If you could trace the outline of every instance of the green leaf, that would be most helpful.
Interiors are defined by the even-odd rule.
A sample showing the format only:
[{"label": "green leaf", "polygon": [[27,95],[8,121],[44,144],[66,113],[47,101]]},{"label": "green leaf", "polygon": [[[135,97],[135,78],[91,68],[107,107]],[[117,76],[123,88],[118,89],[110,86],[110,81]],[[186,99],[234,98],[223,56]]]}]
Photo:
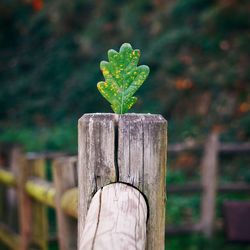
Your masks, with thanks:
[{"label": "green leaf", "polygon": [[106,81],[102,81],[97,84],[97,88],[106,100],[110,103],[112,108],[115,113],[122,114],[126,112],[134,105],[137,100],[137,98],[133,96],[146,79],[149,73],[149,67],[145,65],[137,66],[139,61],[140,53],[138,49],[133,50],[129,43],[124,43],[121,47],[119,52],[112,49],[108,51],[108,56],[109,62],[103,60],[100,64],[100,68]]}]

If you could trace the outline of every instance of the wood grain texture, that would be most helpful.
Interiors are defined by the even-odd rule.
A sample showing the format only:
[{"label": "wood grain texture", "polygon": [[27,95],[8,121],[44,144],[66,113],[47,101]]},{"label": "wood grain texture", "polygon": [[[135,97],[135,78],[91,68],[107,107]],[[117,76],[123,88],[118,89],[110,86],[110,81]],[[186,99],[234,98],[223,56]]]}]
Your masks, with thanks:
[{"label": "wood grain texture", "polygon": [[[165,189],[166,169],[167,130],[167,123],[161,115],[139,114],[128,114],[119,116],[114,114],[89,114],[83,116],[79,121],[78,125],[79,165],[79,193],[78,248],[82,250],[83,233],[86,215],[91,199],[96,191],[105,185],[116,181],[128,183],[134,186],[146,195],[149,206],[149,219],[147,229],[147,249],[164,249],[165,245],[165,205],[166,193]],[[117,159],[117,167],[114,160],[114,159]]]},{"label": "wood grain texture", "polygon": [[80,250],[140,250],[145,249],[146,239],[147,206],[144,198],[138,190],[130,186],[119,183],[115,183],[106,186],[97,192],[93,198],[87,215],[85,228],[83,234],[83,238]]},{"label": "wood grain texture", "polygon": [[77,186],[77,161],[76,157],[61,157],[54,160],[53,163],[53,171],[54,183],[56,191],[56,210],[58,230],[58,235],[60,250],[73,250],[77,248],[77,242],[76,238],[77,232],[77,221],[73,218],[66,214],[64,210],[65,203],[67,204],[67,208],[71,209],[76,207],[77,202],[76,198],[70,195],[70,199],[67,199],[66,202],[63,202],[65,199],[65,193],[71,190]]},{"label": "wood grain texture", "polygon": [[202,230],[205,236],[210,237],[212,236],[214,230],[215,210],[216,201],[217,185],[217,174],[218,162],[219,136],[217,132],[212,132],[208,137],[207,141],[205,145],[204,153],[202,161],[201,169],[201,173],[202,177],[201,180],[202,182],[203,192],[201,204],[201,224]]},{"label": "wood grain texture", "polygon": [[146,195],[149,206],[149,219],[147,227],[147,249],[164,249],[165,245],[165,214],[166,188],[165,184],[166,176],[166,163],[167,141],[167,122],[161,115],[139,114],[127,114],[120,116],[118,125],[119,131],[119,149],[118,154],[119,176],[119,181],[131,184],[137,188]]},{"label": "wood grain texture", "polygon": [[116,181],[116,172],[114,160],[115,144],[115,114],[87,114],[78,120],[78,169],[79,197],[78,236],[78,247],[80,247],[81,249],[82,235],[84,228],[85,220],[90,202],[95,192],[105,185]]}]

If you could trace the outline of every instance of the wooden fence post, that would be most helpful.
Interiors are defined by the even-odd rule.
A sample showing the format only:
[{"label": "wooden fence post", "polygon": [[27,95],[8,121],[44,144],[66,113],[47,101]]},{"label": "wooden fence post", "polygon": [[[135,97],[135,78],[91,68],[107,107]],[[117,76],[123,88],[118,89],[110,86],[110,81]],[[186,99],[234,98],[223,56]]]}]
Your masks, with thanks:
[{"label": "wooden fence post", "polygon": [[212,132],[208,137],[207,141],[205,145],[204,154],[202,161],[201,170],[201,178],[203,190],[201,205],[201,229],[206,237],[211,237],[214,229],[214,224],[216,208],[217,179],[218,158],[219,142],[219,136],[217,132]]},{"label": "wooden fence post", "polygon": [[[76,238],[77,232],[77,223],[76,219],[71,217],[63,211],[62,202],[62,198],[66,191],[73,188],[77,187],[77,161],[76,157],[61,157],[54,160],[53,165],[53,175],[56,192],[56,200],[55,198],[56,206],[56,210],[58,230],[58,234],[60,250],[73,250],[77,248]],[[71,201],[68,205],[72,207],[76,206],[75,204],[71,204],[75,201]]]},{"label": "wooden fence post", "polygon": [[164,249],[165,245],[165,207],[166,189],[165,185],[166,177],[166,149],[167,145],[166,122],[160,115],[140,114],[114,115],[116,114],[89,114],[83,116],[79,121],[78,139],[79,161],[79,209],[78,232],[78,249],[83,250],[83,236],[85,221],[90,202],[95,192],[102,187],[110,183],[117,181],[127,183],[139,189],[146,196],[149,209],[149,219],[147,227],[147,242],[146,249],[150,250],[157,249]]},{"label": "wooden fence post", "polygon": [[39,159],[24,159],[19,175],[20,199],[20,223],[21,227],[20,229],[21,239],[21,243],[20,250],[26,250],[33,245],[37,247],[42,250],[47,250],[48,246],[48,231],[47,210],[46,206],[30,198],[26,191],[26,183],[29,177],[34,176],[39,177],[45,179],[45,159],[41,158]]},{"label": "wooden fence post", "polygon": [[5,205],[4,209],[2,212],[0,227],[0,240],[7,246],[11,249],[19,249],[20,238],[18,234],[19,225],[18,216],[18,208],[17,197],[19,197],[19,189],[17,185],[17,179],[19,175],[19,168],[23,155],[20,148],[16,146],[11,147],[10,153],[8,158],[9,158],[7,162],[5,162],[5,168],[1,169],[1,174],[2,180],[1,186],[5,188],[4,194],[8,195],[5,197],[0,195],[0,205]]},{"label": "wooden fence post", "polygon": [[[8,220],[10,228],[13,228],[15,232],[18,232],[18,205],[17,200],[18,194],[18,190],[14,189],[15,188],[11,188],[7,190],[8,196]],[[22,157],[21,149],[19,146],[15,146],[11,149],[10,156],[10,165],[9,165],[11,173],[17,178],[18,174],[18,170],[20,162],[21,157]]]},{"label": "wooden fence post", "polygon": [[90,115],[85,115],[79,120],[78,127],[78,179],[79,193],[78,216],[78,249],[83,249],[82,245],[83,243],[83,234],[85,222],[89,205],[93,196],[96,191],[105,185],[116,181],[116,171],[114,159],[115,145],[115,115],[111,114],[99,114],[101,115],[94,114]]},{"label": "wooden fence post", "polygon": [[[12,188],[7,188],[4,186],[0,186],[0,196],[1,200],[0,207],[0,219],[6,223],[10,228],[14,228],[14,231],[17,232],[18,228],[16,227],[17,223],[17,209],[16,196],[16,192],[17,191]],[[15,176],[17,176],[18,164],[19,159],[21,154],[20,149],[17,145],[10,145],[6,144],[8,145],[0,145],[4,148],[3,149],[1,148],[3,155],[3,159],[0,159],[2,164],[4,164],[0,167],[5,170],[9,171]]]}]

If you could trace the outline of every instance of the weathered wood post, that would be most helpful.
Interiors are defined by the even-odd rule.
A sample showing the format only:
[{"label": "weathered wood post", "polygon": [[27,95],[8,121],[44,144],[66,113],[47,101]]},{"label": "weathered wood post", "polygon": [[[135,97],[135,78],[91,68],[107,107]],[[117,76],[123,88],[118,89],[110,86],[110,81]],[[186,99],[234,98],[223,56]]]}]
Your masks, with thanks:
[{"label": "weathered wood post", "polygon": [[201,205],[201,229],[206,237],[211,237],[214,230],[214,226],[216,207],[217,182],[218,157],[219,147],[219,134],[216,132],[212,132],[208,137],[205,146],[204,151],[204,155],[202,160],[201,169],[201,178],[203,190]]},{"label": "weathered wood post", "polygon": [[[63,198],[66,192],[67,191],[77,187],[77,157],[65,157],[67,156],[58,158],[53,161],[53,173],[54,181],[56,192],[56,200],[55,198],[56,206],[56,210],[58,229],[58,234],[60,250],[73,250],[77,248],[76,246],[77,224],[76,218],[73,218],[64,212],[63,207]],[[77,211],[76,203],[77,203],[71,196],[71,201],[67,204],[71,209],[75,206]]]},{"label": "weathered wood post", "polygon": [[[166,121],[161,115],[139,114],[128,114],[124,115],[108,114],[86,114],[79,120],[78,129],[79,142],[78,146],[79,154],[79,173],[78,177],[79,189],[78,232],[78,249],[100,249],[93,242],[98,238],[99,226],[103,222],[99,221],[96,226],[96,234],[92,239],[91,248],[86,248],[84,234],[84,229],[86,222],[86,218],[91,201],[95,193],[101,188],[113,182],[120,182],[127,183],[138,189],[145,195],[148,206],[148,210],[149,216],[146,231],[146,239],[147,237],[146,249],[152,250],[157,249],[164,249],[165,227],[165,206],[166,190],[165,184],[166,176],[166,148],[167,146]],[[127,248],[119,248],[119,242],[113,242],[108,246],[103,246],[103,249],[129,249]],[[100,203],[105,207],[105,202],[109,200],[107,198]],[[129,242],[124,242],[124,247]],[[137,226],[141,218],[138,218]],[[93,202],[98,199],[94,197]],[[137,247],[136,242],[133,243]],[[129,189],[126,194],[129,194]]]},{"label": "weathered wood post", "polygon": [[[18,190],[11,188],[12,189],[8,189],[7,194],[8,192],[8,219],[9,225],[10,227],[15,229],[15,232],[18,232],[18,207],[17,200],[18,194],[17,196]],[[10,170],[17,179],[19,163],[22,156],[21,148],[19,146],[15,146],[11,149],[10,156]]]},{"label": "weathered wood post", "polygon": [[[11,148],[8,161],[4,162],[7,164],[4,166],[0,166],[0,186],[3,187],[5,192],[1,193],[0,189],[0,207],[5,209],[1,210],[0,208],[1,221],[0,226],[0,239],[8,248],[13,249],[19,249],[20,244],[20,238],[18,234],[17,235],[19,225],[18,220],[18,207],[17,198],[19,195],[20,190],[18,187],[18,183],[17,181],[19,174],[18,170],[22,159],[23,158],[23,154],[20,148],[16,146]],[[4,196],[6,193],[8,196]],[[3,204],[6,207],[2,207]]]},{"label": "weathered wood post", "polygon": [[48,231],[47,210],[46,206],[34,200],[27,194],[26,189],[26,183],[30,177],[39,177],[45,179],[45,159],[43,158],[33,159],[32,157],[30,158],[23,159],[22,163],[20,167],[19,178],[18,183],[20,190],[19,198],[20,220],[20,228],[21,240],[20,249],[25,250],[32,246],[38,247],[42,250],[48,250],[47,242],[48,244]]}]

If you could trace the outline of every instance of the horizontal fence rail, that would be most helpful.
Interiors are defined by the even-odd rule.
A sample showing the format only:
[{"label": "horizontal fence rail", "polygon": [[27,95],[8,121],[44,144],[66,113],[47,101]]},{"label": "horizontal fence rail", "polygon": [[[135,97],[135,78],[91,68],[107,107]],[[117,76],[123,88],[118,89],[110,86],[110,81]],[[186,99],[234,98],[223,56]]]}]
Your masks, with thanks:
[{"label": "horizontal fence rail", "polygon": [[[193,183],[181,184],[169,184],[167,189],[168,193],[201,193],[203,190],[202,184],[197,182]],[[244,192],[248,193],[249,191],[250,193],[250,184],[248,184],[243,182],[240,182],[236,183],[223,183],[219,185],[218,184],[217,190],[218,192],[225,193]]]},{"label": "horizontal fence rail", "polygon": [[14,174],[12,174],[12,172],[2,169],[0,169],[0,183],[8,187],[16,187],[17,184],[16,181]]},{"label": "horizontal fence rail", "polygon": [[[222,153],[240,153],[249,152],[250,150],[250,143],[246,142],[247,143],[220,143],[218,147],[218,151]],[[175,153],[181,152],[187,150],[193,151],[194,150],[202,150],[203,148],[203,143],[199,143],[192,141],[189,142],[179,143],[168,144],[168,152]]]}]

